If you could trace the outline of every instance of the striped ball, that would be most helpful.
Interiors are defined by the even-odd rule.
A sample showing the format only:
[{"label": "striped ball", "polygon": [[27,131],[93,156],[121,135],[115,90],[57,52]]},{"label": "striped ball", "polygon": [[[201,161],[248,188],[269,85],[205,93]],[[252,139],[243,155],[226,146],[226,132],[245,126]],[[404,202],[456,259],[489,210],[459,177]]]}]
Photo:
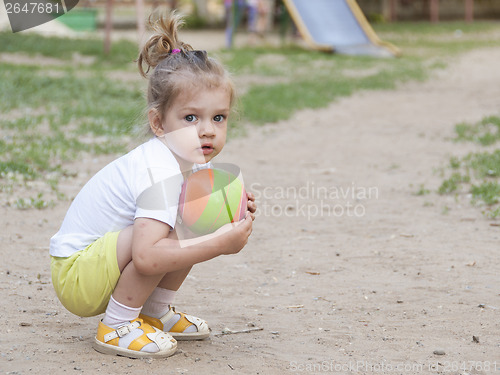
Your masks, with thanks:
[{"label": "striped ball", "polygon": [[194,233],[200,235],[211,233],[226,224],[239,221],[245,217],[247,208],[247,195],[242,182],[238,177],[222,169],[203,169],[194,173],[186,179],[182,187],[179,205],[179,213],[183,224]]}]

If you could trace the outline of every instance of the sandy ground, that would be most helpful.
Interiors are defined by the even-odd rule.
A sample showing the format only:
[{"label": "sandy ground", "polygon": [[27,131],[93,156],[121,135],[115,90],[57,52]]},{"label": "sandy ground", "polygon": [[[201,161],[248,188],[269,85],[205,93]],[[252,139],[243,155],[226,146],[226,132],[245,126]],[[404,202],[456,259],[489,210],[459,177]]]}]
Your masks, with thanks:
[{"label": "sandy ground", "polygon": [[[258,196],[259,211],[250,243],[239,255],[221,257],[195,267],[177,296],[177,308],[208,320],[214,332],[210,339],[200,342],[180,342],[178,354],[165,360],[136,360],[99,354],[90,348],[99,318],[79,318],[67,312],[59,303],[50,284],[48,240],[61,224],[68,202],[44,211],[22,211],[1,207],[0,288],[1,308],[0,365],[1,374],[138,374],[284,374],[288,373],[393,374],[483,374],[500,372],[500,298],[498,284],[498,259],[500,229],[469,204],[467,197],[442,197],[434,193],[424,196],[414,195],[421,184],[434,191],[443,179],[433,171],[447,163],[451,155],[459,155],[460,149],[450,141],[456,122],[475,121],[500,111],[500,49],[487,49],[464,54],[427,83],[407,84],[394,91],[360,93],[332,104],[326,109],[297,112],[290,120],[260,128],[249,128],[246,136],[229,142],[220,159],[240,165],[248,188]],[[86,180],[109,160],[100,159],[75,165],[81,172],[70,190],[75,194]],[[263,328],[249,333],[221,334],[226,327],[234,331]]]}]

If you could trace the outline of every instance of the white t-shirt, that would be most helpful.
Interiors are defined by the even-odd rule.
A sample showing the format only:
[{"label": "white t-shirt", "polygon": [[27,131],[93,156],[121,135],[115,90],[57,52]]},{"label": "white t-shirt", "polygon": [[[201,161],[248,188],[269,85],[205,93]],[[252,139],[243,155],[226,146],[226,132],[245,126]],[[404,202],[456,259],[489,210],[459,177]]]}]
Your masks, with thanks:
[{"label": "white t-shirt", "polygon": [[50,255],[60,257],[68,257],[78,251],[82,250],[108,232],[119,231],[132,224],[135,218],[142,217],[155,219],[165,223],[173,228],[176,221],[179,198],[183,181],[179,165],[170,150],[158,138],[153,138],[128,153],[112,162],[106,166],[90,179],[74,199],[64,219],[60,229],[50,240]]}]

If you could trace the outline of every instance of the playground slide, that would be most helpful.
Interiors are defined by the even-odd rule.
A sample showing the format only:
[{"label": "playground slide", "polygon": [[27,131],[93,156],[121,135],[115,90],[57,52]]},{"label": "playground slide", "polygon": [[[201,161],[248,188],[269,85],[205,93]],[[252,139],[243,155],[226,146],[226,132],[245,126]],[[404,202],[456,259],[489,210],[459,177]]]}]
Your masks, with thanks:
[{"label": "playground slide", "polygon": [[391,57],[400,55],[399,50],[394,46],[379,39],[365,17],[355,0],[284,0],[290,14],[301,34],[309,45],[313,48],[326,51],[333,51],[337,53],[351,55],[365,55],[381,57]]}]

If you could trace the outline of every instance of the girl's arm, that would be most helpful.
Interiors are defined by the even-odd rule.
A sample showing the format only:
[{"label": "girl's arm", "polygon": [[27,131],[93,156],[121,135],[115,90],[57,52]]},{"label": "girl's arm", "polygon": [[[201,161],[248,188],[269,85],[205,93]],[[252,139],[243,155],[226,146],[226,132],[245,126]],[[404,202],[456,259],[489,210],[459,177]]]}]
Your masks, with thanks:
[{"label": "girl's arm", "polygon": [[132,249],[132,259],[138,272],[147,275],[163,274],[177,270],[188,268],[195,264],[208,260],[223,254],[234,254],[239,252],[246,244],[252,229],[252,216],[249,212],[245,219],[235,224],[228,224],[211,234],[193,239],[179,241],[174,232],[170,232],[170,226],[157,220],[145,218],[137,218],[133,226]]}]

